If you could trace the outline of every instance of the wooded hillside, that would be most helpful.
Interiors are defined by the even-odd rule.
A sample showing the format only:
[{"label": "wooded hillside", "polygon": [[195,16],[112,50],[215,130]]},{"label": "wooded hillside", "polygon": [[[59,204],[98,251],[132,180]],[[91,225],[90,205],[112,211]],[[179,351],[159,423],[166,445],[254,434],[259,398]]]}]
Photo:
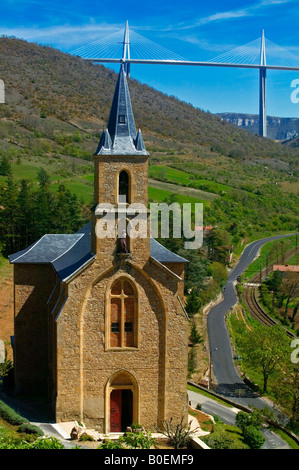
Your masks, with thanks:
[{"label": "wooded hillside", "polygon": [[[13,38],[1,37],[0,42],[0,77],[4,80],[6,88],[6,104],[0,107],[0,150],[10,148],[29,148],[36,151],[40,149],[74,154],[78,146],[77,156],[89,158],[95,145],[66,145],[56,135],[72,131],[68,125],[75,123],[94,135],[102,131],[107,122],[117,74],[101,65],[94,65],[79,58],[63,53],[58,50]],[[141,128],[149,151],[154,151],[158,148],[191,151],[200,156],[210,151],[238,159],[274,159],[290,163],[293,168],[298,166],[299,150],[287,148],[270,140],[266,140],[224,122],[219,118],[162,93],[131,79],[129,86],[137,127]]]}]

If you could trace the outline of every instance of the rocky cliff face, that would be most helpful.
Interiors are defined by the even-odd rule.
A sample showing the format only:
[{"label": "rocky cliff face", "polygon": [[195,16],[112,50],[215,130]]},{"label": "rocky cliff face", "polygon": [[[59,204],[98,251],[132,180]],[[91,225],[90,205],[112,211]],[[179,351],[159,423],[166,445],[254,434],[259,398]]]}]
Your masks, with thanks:
[{"label": "rocky cliff face", "polygon": [[[268,137],[271,139],[283,141],[293,139],[299,136],[299,118],[284,118],[267,116],[268,130]],[[232,113],[220,113],[216,115],[223,120],[232,124],[240,128],[246,129],[254,134],[259,134],[259,116],[257,115],[242,114]]]}]

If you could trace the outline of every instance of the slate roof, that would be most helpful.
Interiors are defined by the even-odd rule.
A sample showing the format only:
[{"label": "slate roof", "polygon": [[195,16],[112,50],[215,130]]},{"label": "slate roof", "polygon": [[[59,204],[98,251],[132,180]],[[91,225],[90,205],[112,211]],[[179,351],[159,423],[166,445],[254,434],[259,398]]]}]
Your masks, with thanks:
[{"label": "slate roof", "polygon": [[9,256],[10,263],[15,264],[51,264],[59,277],[61,281],[65,281],[75,273],[79,269],[95,257],[91,250],[91,225],[90,223],[74,234],[47,234],[42,237],[35,243],[23,250]]},{"label": "slate roof", "polygon": [[[15,264],[51,264],[62,282],[67,280],[88,262],[95,258],[95,254],[91,250],[91,222],[74,234],[47,234],[42,237],[35,243],[31,245],[27,248],[9,256],[10,263]],[[162,263],[186,263],[188,261],[165,248],[158,242],[151,237],[151,257]]]},{"label": "slate roof", "polygon": [[129,91],[123,63],[120,69],[110,112],[107,128],[102,134],[97,151],[95,155],[149,155],[145,148],[140,128],[137,133],[135,125]]},{"label": "slate roof", "polygon": [[182,257],[172,252],[166,248],[156,240],[152,238],[151,239],[151,257],[152,257],[161,263],[188,263],[189,261]]}]

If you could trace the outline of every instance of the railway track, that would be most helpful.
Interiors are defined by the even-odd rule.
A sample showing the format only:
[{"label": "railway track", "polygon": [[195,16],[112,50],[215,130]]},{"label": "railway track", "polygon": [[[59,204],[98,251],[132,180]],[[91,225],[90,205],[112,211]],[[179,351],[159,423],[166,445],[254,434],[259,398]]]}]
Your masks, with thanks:
[{"label": "railway track", "polygon": [[[244,299],[248,307],[250,314],[260,323],[266,326],[270,327],[279,324],[279,322],[270,317],[262,308],[259,303],[257,299],[257,292],[258,286],[247,286],[244,288],[243,295]],[[286,329],[286,332],[289,337],[294,338],[295,336],[294,334]]]}]

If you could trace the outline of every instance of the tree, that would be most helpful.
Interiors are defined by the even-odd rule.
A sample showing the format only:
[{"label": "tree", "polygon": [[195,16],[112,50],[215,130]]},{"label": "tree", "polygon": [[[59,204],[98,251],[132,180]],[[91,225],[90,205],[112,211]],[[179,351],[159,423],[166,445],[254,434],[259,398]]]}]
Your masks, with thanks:
[{"label": "tree", "polygon": [[191,250],[179,249],[176,253],[189,261],[185,266],[185,275],[184,280],[185,292],[187,292],[191,289],[196,291],[197,295],[201,291],[204,285],[207,276],[211,275],[210,262],[206,259],[202,258],[199,250]]},{"label": "tree", "polygon": [[283,406],[288,412],[290,416],[290,426],[296,428],[299,423],[299,368],[298,364],[289,363],[289,367],[285,368],[284,369],[283,379],[281,381],[281,377],[277,378],[275,384],[275,388],[276,394],[279,398],[280,402]]},{"label": "tree", "polygon": [[254,408],[252,412],[248,413],[241,411],[237,414],[236,419],[236,425],[242,429],[243,431],[246,427],[250,426],[254,426],[256,429],[260,430],[262,428],[263,418],[264,420],[261,410]]},{"label": "tree", "polygon": [[291,318],[291,322],[294,322],[295,320],[295,318],[299,308],[299,302],[296,302],[298,303],[294,306],[293,313]]},{"label": "tree", "polygon": [[192,323],[190,335],[190,341],[192,344],[193,345],[202,343],[203,340],[202,339],[200,334],[198,333],[195,322],[193,321]]},{"label": "tree", "polygon": [[275,295],[278,292],[283,279],[283,277],[282,272],[278,271],[274,271],[273,275],[268,279],[265,283],[270,291],[273,291]]},{"label": "tree", "polygon": [[6,155],[2,156],[0,163],[0,175],[5,176],[11,176],[12,174],[12,170],[10,161]]},{"label": "tree", "polygon": [[198,313],[200,306],[200,301],[196,293],[195,289],[192,289],[191,292],[187,298],[187,302],[185,307],[186,311],[190,317],[192,317],[197,313]]},{"label": "tree", "polygon": [[40,168],[37,174],[37,178],[41,187],[44,187],[48,185],[49,183],[49,176],[44,168]]},{"label": "tree", "polygon": [[286,254],[290,249],[291,248],[290,244],[290,240],[280,240],[276,242],[275,242],[269,251],[269,259],[276,260],[276,262],[278,262],[280,258],[283,264],[285,259]]},{"label": "tree", "polygon": [[267,393],[268,379],[281,367],[282,363],[288,363],[290,352],[290,341],[287,336],[285,330],[281,326],[277,325],[270,327],[261,325],[247,332],[240,341],[240,347],[243,359],[249,366],[261,372],[263,377],[263,392]]},{"label": "tree", "polygon": [[280,287],[280,292],[284,295],[286,299],[286,303],[284,317],[285,321],[287,321],[288,317],[288,310],[290,302],[296,299],[299,295],[299,289],[298,274],[293,272],[290,272],[283,280],[283,281]]},{"label": "tree", "polygon": [[18,197],[18,202],[19,214],[18,218],[17,229],[20,235],[20,249],[24,248],[30,244],[32,240],[33,221],[32,218],[32,211],[31,194],[29,185],[27,180],[23,179],[21,181],[21,185]]},{"label": "tree", "polygon": [[1,205],[0,216],[0,234],[1,240],[3,244],[3,250],[6,255],[14,252],[19,248],[17,230],[17,222],[19,211],[17,199],[18,195],[17,187],[13,180],[11,174],[7,179],[5,187],[1,193],[1,197],[0,201]]},{"label": "tree", "polygon": [[209,258],[213,261],[217,261],[224,264],[227,262],[228,247],[230,244],[230,237],[228,232],[224,229],[214,228],[210,233],[207,238],[206,242],[208,247],[209,254]]},{"label": "tree", "polygon": [[228,275],[227,271],[224,265],[221,263],[214,261],[211,265],[212,274],[213,278],[217,283],[221,288],[225,283],[227,279]]},{"label": "tree", "polygon": [[263,435],[255,426],[251,425],[248,426],[243,429],[243,433],[244,441],[248,444],[251,449],[257,449],[261,448],[265,441],[265,437]]},{"label": "tree", "polygon": [[262,428],[262,424],[264,420],[263,415],[261,410],[254,408],[252,412],[248,413],[241,411],[237,414],[236,419],[236,425],[242,430],[243,438],[244,436],[244,441],[248,444],[250,448],[254,449],[258,449],[264,444],[265,438],[260,431]]}]

